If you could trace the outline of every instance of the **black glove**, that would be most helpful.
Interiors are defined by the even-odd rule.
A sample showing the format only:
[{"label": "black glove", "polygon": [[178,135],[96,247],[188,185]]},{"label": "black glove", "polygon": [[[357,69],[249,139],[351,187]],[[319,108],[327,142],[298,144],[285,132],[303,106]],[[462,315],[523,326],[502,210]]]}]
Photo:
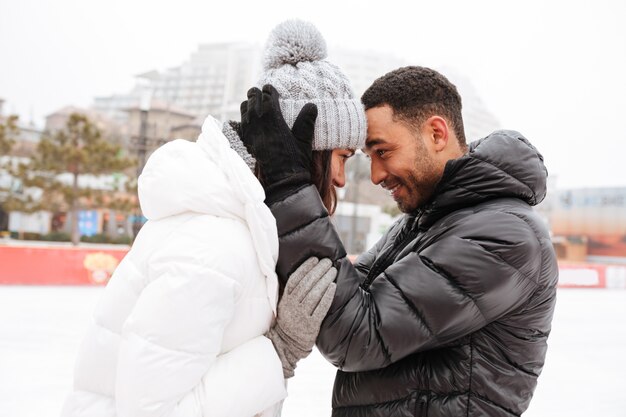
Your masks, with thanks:
[{"label": "black glove", "polygon": [[317,106],[312,103],[306,103],[298,115],[291,131],[285,121],[280,110],[279,95],[275,88],[270,85],[265,85],[262,91],[257,88],[253,88],[248,91],[248,100],[241,104],[241,134],[242,140],[247,149],[255,158],[260,169],[259,178],[265,189],[268,204],[279,200],[294,191],[311,182],[312,144],[314,132],[314,126],[317,115]]}]

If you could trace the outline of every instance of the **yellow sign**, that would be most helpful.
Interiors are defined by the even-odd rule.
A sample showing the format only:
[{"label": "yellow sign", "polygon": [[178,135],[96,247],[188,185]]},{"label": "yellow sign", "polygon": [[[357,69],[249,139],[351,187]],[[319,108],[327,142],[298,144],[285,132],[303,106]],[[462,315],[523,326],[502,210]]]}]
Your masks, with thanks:
[{"label": "yellow sign", "polygon": [[111,255],[101,252],[86,254],[83,264],[85,268],[89,271],[89,279],[93,282],[99,284],[106,283],[113,273],[119,262],[116,258]]}]

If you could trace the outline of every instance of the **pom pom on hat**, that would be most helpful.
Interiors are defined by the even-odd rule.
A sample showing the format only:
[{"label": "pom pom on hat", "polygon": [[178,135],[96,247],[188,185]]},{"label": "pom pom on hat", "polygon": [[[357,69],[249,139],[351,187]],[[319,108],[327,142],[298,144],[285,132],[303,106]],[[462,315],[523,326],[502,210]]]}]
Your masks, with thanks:
[{"label": "pom pom on hat", "polygon": [[367,128],[363,106],[359,99],[355,97],[348,78],[338,67],[327,60],[327,49],[325,39],[313,24],[300,20],[288,20],[276,26],[269,36],[264,53],[264,72],[256,85],[260,88],[269,83],[280,93],[279,101],[282,115],[290,129],[305,103],[313,103],[317,106],[318,114],[315,124],[313,146],[313,150],[327,150],[340,148],[357,149],[364,146]]},{"label": "pom pom on hat", "polygon": [[311,23],[296,19],[283,22],[274,28],[270,35],[266,46],[264,58],[264,69],[266,70],[278,68],[286,64],[296,65],[297,63],[305,61],[318,61],[327,58],[327,51],[326,42],[316,27]]}]

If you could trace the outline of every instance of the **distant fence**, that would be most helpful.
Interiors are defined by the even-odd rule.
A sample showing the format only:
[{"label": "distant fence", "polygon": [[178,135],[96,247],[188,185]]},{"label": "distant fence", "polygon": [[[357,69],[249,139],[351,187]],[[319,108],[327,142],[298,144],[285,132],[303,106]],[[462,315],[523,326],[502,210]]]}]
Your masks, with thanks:
[{"label": "distant fence", "polygon": [[[18,245],[0,246],[0,284],[19,285],[102,285],[106,283],[116,267],[129,250],[128,246],[77,246],[41,245]],[[561,262],[560,267],[559,288],[617,288],[626,289],[626,265],[619,265]],[[351,261],[356,257],[350,256]]]}]

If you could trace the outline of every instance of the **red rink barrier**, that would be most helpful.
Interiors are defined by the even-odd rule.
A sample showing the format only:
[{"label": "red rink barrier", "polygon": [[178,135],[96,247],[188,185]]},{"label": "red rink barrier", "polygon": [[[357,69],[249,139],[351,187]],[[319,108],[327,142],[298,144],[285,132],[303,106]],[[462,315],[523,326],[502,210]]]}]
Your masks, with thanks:
[{"label": "red rink barrier", "polygon": [[[0,284],[27,285],[102,285],[106,283],[119,263],[129,250],[129,246],[82,246],[76,247],[56,245],[26,244],[19,245],[0,246]],[[619,288],[626,289],[626,265],[614,265],[560,262],[559,288]],[[355,256],[349,256],[353,262]]]},{"label": "red rink barrier", "polygon": [[26,246],[0,246],[0,284],[31,285],[101,285],[106,283],[117,265],[129,250],[127,246],[117,248],[110,246],[103,247],[91,246],[70,247],[66,246],[24,245]]}]

